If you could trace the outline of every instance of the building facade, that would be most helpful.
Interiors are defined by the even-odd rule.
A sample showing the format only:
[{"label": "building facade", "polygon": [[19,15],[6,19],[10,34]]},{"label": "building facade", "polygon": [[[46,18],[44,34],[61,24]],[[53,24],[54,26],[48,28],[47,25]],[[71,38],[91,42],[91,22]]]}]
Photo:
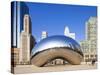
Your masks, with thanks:
[{"label": "building facade", "polygon": [[11,48],[11,65],[13,66],[19,64],[19,54],[20,48]]},{"label": "building facade", "polygon": [[84,40],[80,42],[81,47],[83,52],[85,53],[89,53],[91,50],[91,42],[86,40]]},{"label": "building facade", "polygon": [[30,53],[31,49],[31,46],[30,48],[31,44],[31,38],[30,27],[30,23],[29,19],[30,21],[29,15],[25,14],[24,17],[24,28],[22,32],[21,33],[20,42],[20,46],[19,59],[19,63],[22,64],[30,64],[30,55],[31,51]]},{"label": "building facade", "polygon": [[69,28],[66,26],[64,31],[64,35],[72,38],[75,39],[75,33],[70,33]]},{"label": "building facade", "polygon": [[[97,51],[92,48],[92,45],[91,41],[87,40],[89,41],[85,40],[83,42],[82,40],[80,44],[82,49],[82,50],[84,54],[83,63],[84,61],[87,65],[89,63],[90,65],[93,60],[97,61]],[[93,50],[93,51],[92,52],[92,50]]]},{"label": "building facade", "polygon": [[97,49],[97,18],[95,17],[90,17],[88,21],[86,23],[86,40],[90,40],[91,42],[91,52],[95,52]]},{"label": "building facade", "polygon": [[88,21],[87,20],[86,24],[85,28],[86,26],[85,30],[86,28],[85,34],[85,38],[86,36],[85,40],[84,40],[80,42],[82,50],[83,50],[84,56],[84,61],[87,62],[92,62],[93,60],[97,61],[97,18],[95,17],[90,17]]},{"label": "building facade", "polygon": [[29,14],[29,10],[28,6],[23,2],[15,1],[11,3],[11,44],[12,48],[20,48],[20,36],[21,32],[23,29],[23,20],[24,14]]}]

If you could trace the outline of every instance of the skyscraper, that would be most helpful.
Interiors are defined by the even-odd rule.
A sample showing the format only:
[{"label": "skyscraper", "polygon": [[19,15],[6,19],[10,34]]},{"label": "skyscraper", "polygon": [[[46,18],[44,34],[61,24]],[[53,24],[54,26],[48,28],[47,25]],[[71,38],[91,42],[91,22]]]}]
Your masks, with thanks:
[{"label": "skyscraper", "polygon": [[23,29],[23,20],[24,14],[29,14],[29,9],[25,3],[24,2],[14,1],[11,3],[11,28],[12,26],[11,31],[11,44],[12,48],[15,47],[16,48],[20,48],[20,34]]},{"label": "skyscraper", "polygon": [[41,38],[43,39],[48,37],[48,33],[46,31],[42,31],[42,35]]},{"label": "skyscraper", "polygon": [[30,19],[28,14],[25,14],[24,17],[24,28],[22,32],[21,31],[20,42],[20,46],[19,59],[19,63],[22,64],[29,64],[30,63],[30,59],[31,47],[31,38],[30,25],[30,20],[29,22]]},{"label": "skyscraper", "polygon": [[75,33],[70,33],[69,29],[66,25],[64,32],[64,35],[67,36],[71,37],[71,38],[75,39]]},{"label": "skyscraper", "polygon": [[88,21],[86,23],[86,32],[85,30],[86,34],[86,39],[89,40],[97,40],[97,18],[95,17],[90,17]]},{"label": "skyscraper", "polygon": [[85,38],[86,36],[85,40],[84,40],[80,42],[82,50],[83,50],[84,54],[84,60],[87,62],[94,60],[97,60],[97,18],[95,17],[90,17],[88,21],[86,22],[85,29],[86,29],[85,34]]},{"label": "skyscraper", "polygon": [[91,42],[91,52],[95,52],[97,49],[97,18],[95,17],[90,17],[88,21],[86,23],[86,40],[90,40]]}]

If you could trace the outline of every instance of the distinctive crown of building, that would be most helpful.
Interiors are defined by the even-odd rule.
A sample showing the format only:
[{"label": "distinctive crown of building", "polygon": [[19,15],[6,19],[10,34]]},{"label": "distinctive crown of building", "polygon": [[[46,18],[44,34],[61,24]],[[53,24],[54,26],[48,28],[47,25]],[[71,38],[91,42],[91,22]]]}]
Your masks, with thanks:
[{"label": "distinctive crown of building", "polygon": [[28,32],[30,32],[30,28],[29,19],[30,19],[28,14],[25,14],[24,17],[24,32],[30,33]]}]

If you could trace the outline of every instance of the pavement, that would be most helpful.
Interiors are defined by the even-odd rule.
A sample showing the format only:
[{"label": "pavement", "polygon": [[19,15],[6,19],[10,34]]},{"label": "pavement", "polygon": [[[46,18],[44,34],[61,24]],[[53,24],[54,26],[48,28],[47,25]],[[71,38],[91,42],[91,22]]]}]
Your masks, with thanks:
[{"label": "pavement", "polygon": [[78,70],[83,70],[96,69],[97,68],[97,64],[92,65],[90,64],[82,64],[80,65],[63,65],[57,66],[51,67],[53,66],[49,67],[38,67],[34,65],[18,65],[15,67],[14,68],[14,74],[19,74],[32,73],[36,73],[40,72],[38,73],[45,72],[52,72],[65,71]]}]

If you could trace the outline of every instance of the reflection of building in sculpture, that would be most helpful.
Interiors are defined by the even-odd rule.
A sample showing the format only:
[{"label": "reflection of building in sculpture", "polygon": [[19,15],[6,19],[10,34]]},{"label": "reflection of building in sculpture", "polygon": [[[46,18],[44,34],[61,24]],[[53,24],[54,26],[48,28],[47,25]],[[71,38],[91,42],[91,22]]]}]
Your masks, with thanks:
[{"label": "reflection of building in sculpture", "polygon": [[84,53],[84,61],[89,62],[94,61],[92,60],[97,60],[97,18],[95,17],[90,17],[88,21],[86,23],[86,32],[85,30],[86,34],[86,39],[80,42],[82,49]]},{"label": "reflection of building in sculpture", "polygon": [[[31,44],[34,42],[33,39],[31,38],[33,36],[31,35],[31,27],[30,26],[32,26],[30,25],[30,18],[29,15],[26,14],[24,15],[24,28],[23,31],[21,32],[21,39],[20,40],[19,62],[20,64],[29,64],[30,63],[30,53],[31,53],[31,49],[32,49]],[[32,41],[33,41],[33,42]],[[32,43],[31,43],[32,42]]]},{"label": "reflection of building in sculpture", "polygon": [[57,58],[44,65],[45,66],[49,66],[60,65],[64,65],[69,63],[65,60],[58,58]]},{"label": "reflection of building in sculpture", "polygon": [[48,33],[46,31],[42,31],[42,35],[41,38],[43,39],[48,37]]},{"label": "reflection of building in sculpture", "polygon": [[64,31],[64,35],[72,38],[75,39],[75,33],[70,33],[69,28],[66,26]]},{"label": "reflection of building in sculpture", "polygon": [[80,46],[76,41],[71,38],[67,37],[68,36],[64,36],[58,35],[60,36],[53,36],[46,38],[43,40],[42,40],[37,44],[35,46],[32,52],[31,63],[32,64],[36,65],[37,66],[46,66],[59,65],[63,65],[69,63],[75,65],[80,64],[83,56]]}]

